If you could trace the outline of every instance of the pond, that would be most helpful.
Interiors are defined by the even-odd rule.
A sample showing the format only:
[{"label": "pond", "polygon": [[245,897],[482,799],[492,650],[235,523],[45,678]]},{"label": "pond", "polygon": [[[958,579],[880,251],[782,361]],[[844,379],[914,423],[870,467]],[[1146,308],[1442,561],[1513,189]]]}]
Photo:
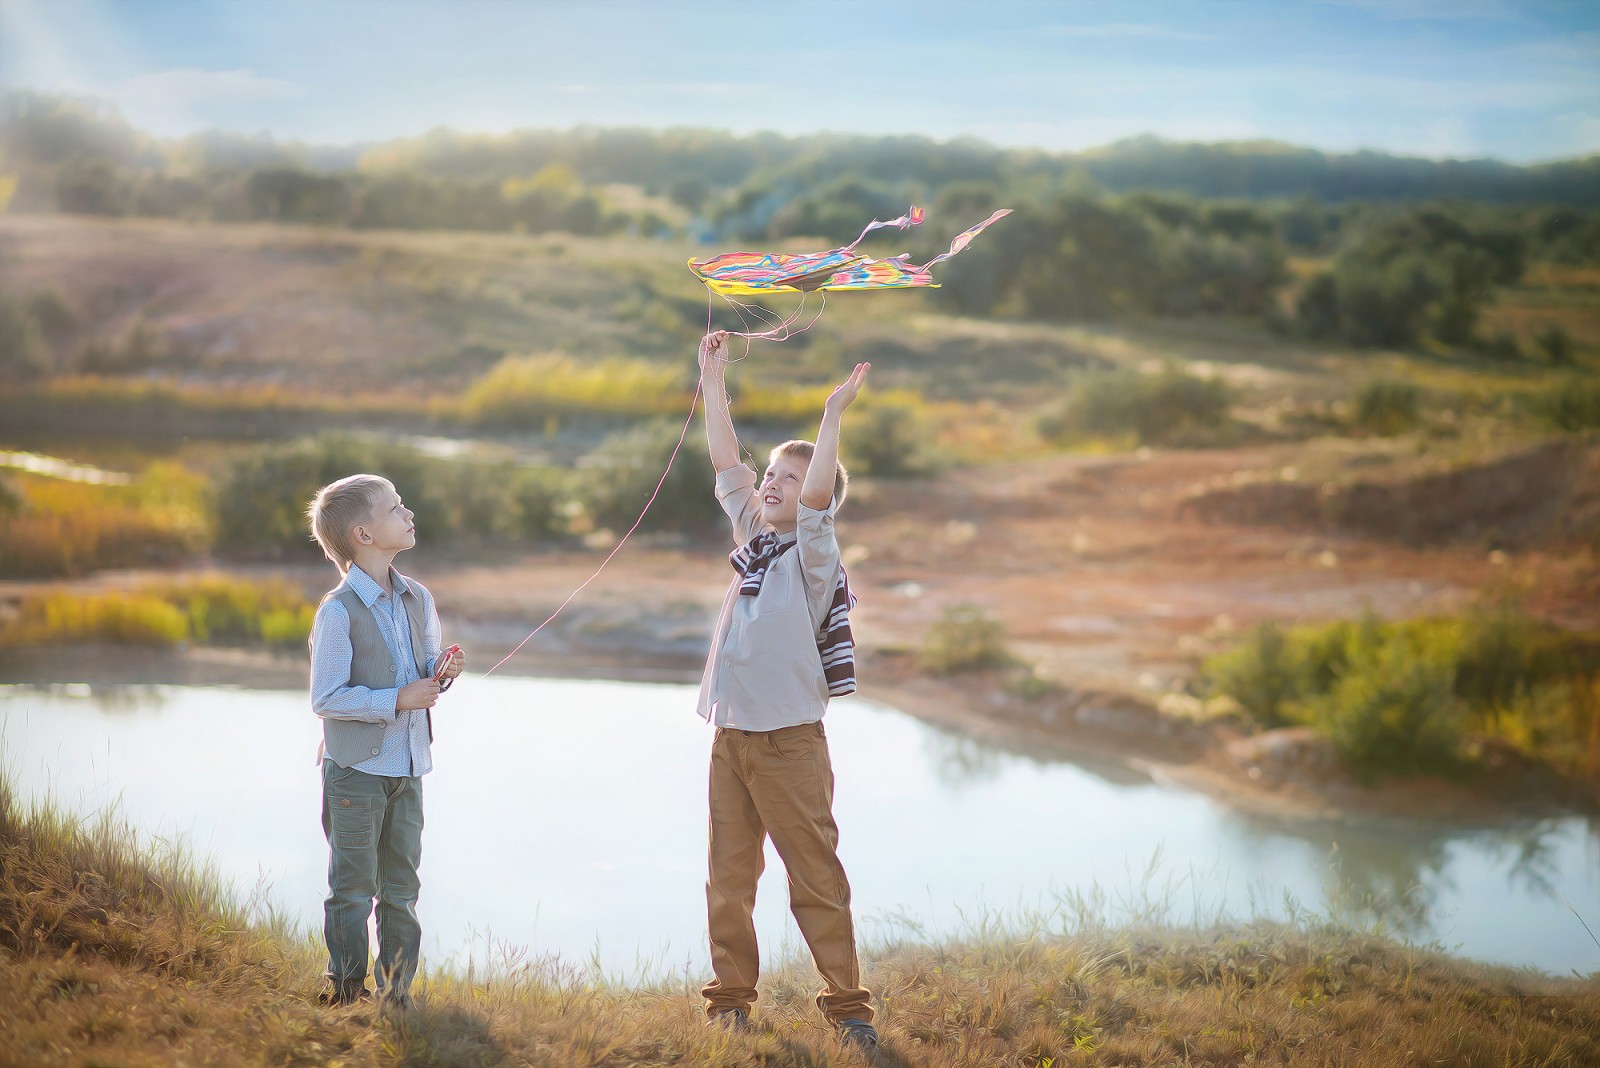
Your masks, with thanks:
[{"label": "pond", "polygon": [[[826,720],[837,778],[836,815],[863,939],[956,934],[986,919],[1057,908],[1075,895],[1101,898],[1108,920],[1155,907],[1174,921],[1213,914],[1282,916],[1293,906],[1383,920],[1394,933],[1480,959],[1583,974],[1600,970],[1600,952],[1578,917],[1600,931],[1600,821],[1572,816],[1522,820],[1491,829],[1384,821],[1343,827],[1268,822],[1111,764],[1059,762],[995,749],[857,697],[836,702]],[[504,945],[599,966],[616,977],[704,972],[705,775],[711,731],[693,714],[694,690],[680,685],[496,677],[464,680],[436,709],[436,771],[427,778],[421,915],[429,961],[463,963]],[[179,837],[246,896],[259,888],[285,912],[319,931],[327,856],[319,824],[318,724],[301,693],[209,688],[62,685],[45,687],[0,686],[0,725],[9,777],[17,794],[88,815],[113,807],[147,836]],[[768,959],[803,946],[788,916],[781,864],[770,849],[756,917]]]}]

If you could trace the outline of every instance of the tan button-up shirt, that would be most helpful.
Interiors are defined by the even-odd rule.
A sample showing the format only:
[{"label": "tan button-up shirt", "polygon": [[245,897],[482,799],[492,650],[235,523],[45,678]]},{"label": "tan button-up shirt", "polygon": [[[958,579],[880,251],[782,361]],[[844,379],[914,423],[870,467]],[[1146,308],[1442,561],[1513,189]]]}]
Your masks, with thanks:
[{"label": "tan button-up shirt", "polygon": [[[834,504],[822,511],[798,503],[796,547],[783,553],[769,566],[757,596],[739,595],[740,575],[734,574],[720,613],[699,693],[698,712],[715,725],[748,730],[767,731],[820,720],[826,711],[828,691],[816,638],[826,619],[838,578],[840,555],[834,529]],[[742,464],[717,474],[716,496],[731,520],[735,545],[743,545],[763,530],[755,472]]]}]

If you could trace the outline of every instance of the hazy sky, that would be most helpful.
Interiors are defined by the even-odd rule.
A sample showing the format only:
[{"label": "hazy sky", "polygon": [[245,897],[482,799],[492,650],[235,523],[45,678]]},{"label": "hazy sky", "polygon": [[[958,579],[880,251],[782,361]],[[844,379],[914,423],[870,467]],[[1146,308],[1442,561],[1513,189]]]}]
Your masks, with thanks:
[{"label": "hazy sky", "polygon": [[979,137],[998,144],[1075,150],[1146,132],[1183,140],[1269,138],[1334,150],[1369,148],[1435,157],[1488,155],[1523,162],[1600,152],[1600,1],[1503,3],[1492,0],[1293,0],[1161,3],[1018,0],[740,0],[271,0],[0,0],[0,84],[103,96],[140,127],[168,137],[214,127],[326,144],[414,135],[440,125],[473,132],[576,125],[686,125],[795,134],[821,130]]}]

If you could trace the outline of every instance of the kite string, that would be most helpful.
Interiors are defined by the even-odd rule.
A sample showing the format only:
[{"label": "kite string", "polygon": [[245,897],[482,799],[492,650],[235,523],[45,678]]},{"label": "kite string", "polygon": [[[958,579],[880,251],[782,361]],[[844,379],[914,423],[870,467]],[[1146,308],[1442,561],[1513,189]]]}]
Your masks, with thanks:
[{"label": "kite string", "polygon": [[536,627],[504,657],[481,674],[487,676],[503,665],[535,636],[558,616],[584,589],[594,581],[622,548],[631,536],[639,527],[660,493],[685,440],[698,408],[701,391],[697,378],[696,391],[687,417],[661,476],[656,486],[633,524],[589,577],[581,584],[541,623]]},{"label": "kite string", "polygon": [[[696,390],[687,416],[661,476],[637,518],[599,565],[548,617],[530,632],[507,654],[484,672],[481,676],[487,676],[502,666],[566,609],[576,597],[596,579],[637,530],[660,494],[684,443],[697,411],[702,391],[697,378]],[[826,296],[824,292],[821,306],[809,322],[797,330],[793,328],[803,313],[805,297],[795,312],[778,320],[776,325],[763,332],[730,332],[730,336],[737,336],[745,339],[745,353],[741,360],[748,356],[751,340],[758,338],[780,342],[808,330],[819,320],[826,306]],[[748,311],[766,323],[773,322],[762,314],[764,310],[724,297],[739,316],[742,325],[749,327],[742,311]],[[707,335],[711,332],[713,303],[708,296]],[[749,449],[740,441],[740,447],[753,459]]]}]

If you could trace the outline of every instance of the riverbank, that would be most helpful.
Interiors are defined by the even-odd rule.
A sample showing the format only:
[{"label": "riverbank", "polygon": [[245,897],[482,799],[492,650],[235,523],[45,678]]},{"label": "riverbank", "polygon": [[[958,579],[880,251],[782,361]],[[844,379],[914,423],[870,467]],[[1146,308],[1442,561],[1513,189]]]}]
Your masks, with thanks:
[{"label": "riverbank", "polygon": [[[863,1063],[823,1026],[810,999],[816,980],[808,965],[789,963],[767,970],[752,1032],[735,1035],[703,1026],[695,975],[618,985],[575,963],[537,955],[537,947],[510,947],[463,970],[430,970],[418,984],[418,1008],[405,1014],[319,1006],[321,959],[302,932],[255,917],[183,854],[140,855],[131,831],[112,820],[87,825],[44,811],[21,812],[0,785],[0,1028],[7,1036],[0,1064],[176,1063],[397,1065],[452,1064],[815,1066]],[[1123,1065],[1276,1063],[1290,1065],[1586,1065],[1600,1059],[1600,983],[1476,964],[1305,917],[1291,924],[1122,925],[1110,921],[1091,893],[1030,921],[976,920],[971,936],[940,945],[907,940],[867,947],[863,979],[877,996],[884,1047],[877,1064],[945,1066],[1041,1065],[1090,1061]]]}]

